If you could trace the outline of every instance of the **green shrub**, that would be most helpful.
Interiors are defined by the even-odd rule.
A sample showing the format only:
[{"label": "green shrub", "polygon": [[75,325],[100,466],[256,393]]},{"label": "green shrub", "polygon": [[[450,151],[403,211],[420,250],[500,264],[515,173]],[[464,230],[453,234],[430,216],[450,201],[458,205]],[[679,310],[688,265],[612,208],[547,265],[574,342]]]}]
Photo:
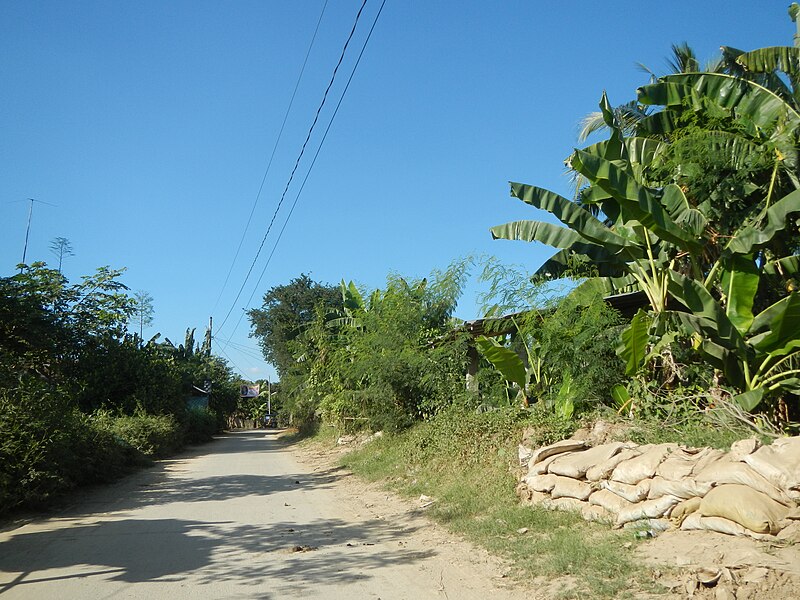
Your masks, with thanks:
[{"label": "green shrub", "polygon": [[150,459],[136,448],[109,429],[93,415],[86,415],[76,410],[70,416],[72,434],[70,441],[68,468],[72,480],[78,485],[94,483],[103,483],[113,481],[130,472],[133,468],[150,464]]},{"label": "green shrub", "polygon": [[208,408],[190,408],[185,415],[183,425],[183,438],[185,443],[192,444],[199,444],[210,441],[214,435],[219,431],[218,424],[217,414]]},{"label": "green shrub", "polygon": [[47,388],[43,383],[27,379],[22,385],[11,389],[0,389],[0,514],[20,505],[42,505],[56,495],[81,484],[110,481],[128,472],[132,466],[142,464],[144,455],[125,441],[108,426],[111,416],[104,414],[97,417],[84,415],[72,406],[65,395]]},{"label": "green shrub", "polygon": [[10,390],[0,389],[0,513],[25,502],[37,502],[42,501],[58,490],[69,486],[69,482],[61,467],[65,456],[63,451],[69,447],[69,427],[62,423],[64,414],[67,410],[64,398],[47,392],[38,385]]},{"label": "green shrub", "polygon": [[115,416],[106,411],[99,411],[95,414],[94,419],[98,426],[105,429],[146,456],[151,457],[160,457],[165,456],[180,449],[183,439],[180,425],[172,415],[151,415],[142,413],[130,416],[126,415]]}]

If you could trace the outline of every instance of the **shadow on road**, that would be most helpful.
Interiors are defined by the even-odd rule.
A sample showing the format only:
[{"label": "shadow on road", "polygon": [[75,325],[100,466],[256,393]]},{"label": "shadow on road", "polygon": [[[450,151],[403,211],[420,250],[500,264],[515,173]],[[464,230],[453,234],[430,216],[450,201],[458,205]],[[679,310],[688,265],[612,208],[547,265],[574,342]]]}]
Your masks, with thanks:
[{"label": "shadow on road", "polygon": [[[279,522],[257,527],[221,522],[211,523],[172,519],[139,520],[126,519],[46,531],[19,534],[0,544],[0,576],[0,594],[19,586],[61,579],[103,575],[105,579],[130,583],[153,582],[181,582],[190,578],[200,585],[227,582],[252,586],[269,584],[271,589],[290,587],[295,593],[309,586],[344,584],[368,578],[372,570],[399,564],[416,562],[432,555],[432,551],[406,551],[401,548],[370,552],[364,547],[389,542],[394,546],[412,531],[408,528],[392,530],[381,520],[369,520],[351,524],[338,520],[319,520],[301,525],[290,522]],[[50,569],[73,569],[73,574],[59,576]]]},{"label": "shadow on road", "polygon": [[[266,525],[227,521],[204,522],[183,518],[136,518],[128,511],[173,503],[223,501],[251,496],[271,496],[279,493],[332,487],[347,471],[330,467],[313,473],[283,474],[261,474],[237,473],[200,477],[191,470],[188,455],[158,465],[114,485],[88,490],[72,506],[36,526],[6,533],[0,545],[0,595],[14,589],[19,594],[40,593],[32,584],[91,578],[128,583],[190,581],[204,585],[223,583],[265,587],[273,594],[300,594],[305,588],[349,583],[372,577],[375,569],[406,563],[414,563],[433,555],[435,550],[414,551],[404,548],[404,540],[416,530],[411,525],[396,526],[377,518],[351,522],[335,519],[319,519],[298,523],[283,519]],[[256,431],[229,434],[208,448],[237,464],[235,454],[276,450],[279,442]],[[259,598],[270,597],[258,588]]]},{"label": "shadow on road", "polygon": [[71,507],[61,511],[61,516],[70,517],[90,516],[98,512],[130,510],[179,502],[198,502],[219,501],[250,496],[266,496],[278,493],[332,487],[339,478],[350,476],[346,470],[340,467],[325,468],[311,473],[295,473],[271,475],[236,473],[199,478],[192,476],[190,485],[180,476],[187,460],[211,454],[230,458],[235,463],[235,454],[253,454],[264,453],[264,459],[269,461],[269,454],[282,446],[274,437],[265,439],[263,431],[245,431],[227,434],[198,452],[194,449],[179,457],[159,461],[154,467],[138,473],[115,484],[93,488],[78,493],[73,500]]}]

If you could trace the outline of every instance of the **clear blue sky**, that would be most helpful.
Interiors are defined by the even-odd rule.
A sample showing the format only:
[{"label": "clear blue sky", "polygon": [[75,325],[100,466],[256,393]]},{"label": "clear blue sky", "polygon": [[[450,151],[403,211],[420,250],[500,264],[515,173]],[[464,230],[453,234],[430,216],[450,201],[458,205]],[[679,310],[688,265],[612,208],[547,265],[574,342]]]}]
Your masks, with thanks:
[{"label": "clear blue sky", "polygon": [[[257,289],[256,284],[381,0],[369,0],[322,119],[241,299],[233,303],[280,197],[361,0],[330,0],[240,256],[223,292],[223,284],[251,210],[324,1],[62,1],[1,0],[0,17],[0,275],[11,275],[22,256],[29,197],[55,205],[35,204],[27,260],[55,260],[47,247],[57,235],[70,239],[76,255],[65,260],[64,272],[72,281],[102,265],[127,268],[123,283],[154,296],[155,322],[149,330],[180,342],[186,327],[198,327],[198,339],[211,314],[218,325],[232,306],[232,316],[216,335],[250,351],[214,342],[247,378],[274,377],[274,370],[259,359],[245,318],[234,328],[245,306],[258,306],[263,292],[304,272],[325,283],[352,279],[369,289],[382,286],[389,272],[417,278],[468,254],[487,254],[534,269],[550,254],[546,247],[490,240],[489,227],[509,220],[535,217],[534,211],[508,197],[508,180],[529,182],[569,195],[562,161],[576,144],[577,121],[595,108],[604,88],[614,105],[630,100],[647,78],[635,62],[664,74],[671,43],[687,41],[705,61],[723,44],[744,49],[791,44],[794,27],[787,15],[788,1],[550,2],[508,2],[389,0],[286,230]],[[478,317],[473,284],[457,311],[462,318]]]}]

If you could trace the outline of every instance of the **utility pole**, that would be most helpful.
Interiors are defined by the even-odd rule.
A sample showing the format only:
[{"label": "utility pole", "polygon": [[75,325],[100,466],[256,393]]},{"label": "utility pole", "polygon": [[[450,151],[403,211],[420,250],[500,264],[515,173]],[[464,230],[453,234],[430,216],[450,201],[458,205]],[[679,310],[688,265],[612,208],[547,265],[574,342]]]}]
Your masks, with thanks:
[{"label": "utility pole", "polygon": [[209,316],[209,323],[206,335],[206,346],[207,356],[211,356],[212,332],[213,320],[213,316]]},{"label": "utility pole", "polygon": [[29,210],[27,222],[26,232],[22,259],[21,263],[25,265],[28,241],[31,222],[32,216],[32,211],[34,199],[28,197],[29,203]]},{"label": "utility pole", "polygon": [[271,404],[271,384],[270,380],[267,380],[268,386],[268,414],[272,415]]},{"label": "utility pole", "polygon": [[29,208],[23,252],[21,264],[25,264],[26,260],[28,242],[32,216],[33,203],[38,202],[42,204],[46,204],[50,206],[57,206],[52,204],[30,198],[28,198],[29,203]]}]

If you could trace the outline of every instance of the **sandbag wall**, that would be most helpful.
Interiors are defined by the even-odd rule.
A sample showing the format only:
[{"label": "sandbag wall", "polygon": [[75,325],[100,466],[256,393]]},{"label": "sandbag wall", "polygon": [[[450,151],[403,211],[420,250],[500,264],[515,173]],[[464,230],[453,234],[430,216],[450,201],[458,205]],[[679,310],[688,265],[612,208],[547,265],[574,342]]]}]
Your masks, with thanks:
[{"label": "sandbag wall", "polygon": [[729,452],[707,448],[689,448],[673,444],[638,445],[630,442],[615,442],[592,446],[581,440],[567,440],[536,449],[519,447],[520,464],[528,469],[518,485],[517,492],[524,501],[549,508],[580,512],[586,520],[607,522],[617,527],[643,526],[650,530],[663,531],[672,528],[687,530],[708,530],[763,539],[800,540],[800,437],[780,438],[764,447],[755,438],[734,443]]}]

